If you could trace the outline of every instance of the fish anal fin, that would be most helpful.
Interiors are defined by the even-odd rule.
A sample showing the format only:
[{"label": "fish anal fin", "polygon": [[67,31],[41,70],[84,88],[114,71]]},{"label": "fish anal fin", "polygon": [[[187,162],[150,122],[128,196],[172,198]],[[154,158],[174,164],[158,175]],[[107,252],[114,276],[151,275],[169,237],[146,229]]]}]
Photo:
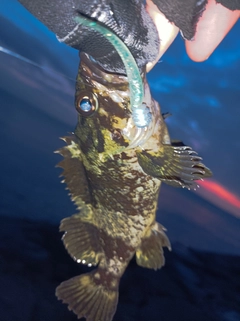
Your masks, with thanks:
[{"label": "fish anal fin", "polygon": [[79,263],[91,265],[97,265],[100,259],[102,252],[98,239],[98,228],[92,224],[87,222],[82,221],[81,215],[77,214],[67,218],[66,218],[61,221],[60,230],[65,232],[62,239],[66,249],[72,258]]},{"label": "fish anal fin", "polygon": [[200,180],[204,178],[212,175],[211,171],[201,162],[202,158],[198,156],[196,152],[191,149],[190,147],[186,146],[180,141],[176,141],[173,145],[162,145],[158,152],[148,151],[143,150],[137,152],[138,159],[139,163],[143,169],[147,174],[157,178],[166,183],[175,187],[185,187],[189,189],[196,189],[198,186],[195,181]]},{"label": "fish anal fin", "polygon": [[117,305],[118,301],[118,289],[119,279],[115,280],[114,285],[109,287],[101,283],[100,273],[96,270],[70,279],[62,283],[57,287],[56,291],[56,295],[59,299],[68,304],[68,309],[73,311],[77,315],[79,319],[83,317],[88,321],[111,321],[116,310]]},{"label": "fish anal fin", "polygon": [[163,251],[163,247],[168,247],[169,250],[171,250],[170,242],[164,231],[164,229],[159,223],[155,223],[154,226],[150,227],[146,234],[142,240],[140,247],[136,250],[136,260],[138,265],[144,267],[156,270],[161,268],[165,263],[164,255]]}]

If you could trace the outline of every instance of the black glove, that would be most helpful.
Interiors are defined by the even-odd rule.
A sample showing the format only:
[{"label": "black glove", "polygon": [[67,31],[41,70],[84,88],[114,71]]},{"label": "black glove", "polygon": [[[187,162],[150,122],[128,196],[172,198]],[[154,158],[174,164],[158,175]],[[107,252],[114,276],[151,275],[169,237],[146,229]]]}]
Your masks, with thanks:
[{"label": "black glove", "polygon": [[[156,29],[151,19],[144,8],[144,0],[19,0],[28,10],[58,36],[59,40],[64,42],[69,45],[90,55],[106,70],[125,74],[125,68],[119,56],[111,44],[101,35],[91,29],[82,26],[76,28],[77,23],[72,19],[77,16],[78,12],[98,20],[112,30],[123,40],[130,50],[137,62],[139,68],[141,68],[149,62],[154,60],[159,50],[159,41]],[[205,8],[207,0],[152,0],[163,14],[181,30],[183,37],[189,40],[192,39],[195,33],[198,20]],[[231,10],[240,9],[240,0],[215,0]]]},{"label": "black glove", "polygon": [[[100,34],[87,27],[81,26],[76,28],[77,24],[73,18],[77,16],[78,12],[98,20],[116,33],[128,47],[132,53],[140,69],[150,61],[155,59],[159,49],[159,41],[157,31],[155,26],[145,9],[142,0],[19,0],[20,3],[53,32],[57,35],[58,39],[73,47],[90,55],[106,70],[125,74],[125,68],[119,56],[111,44]],[[67,36],[71,33],[70,37]]]}]

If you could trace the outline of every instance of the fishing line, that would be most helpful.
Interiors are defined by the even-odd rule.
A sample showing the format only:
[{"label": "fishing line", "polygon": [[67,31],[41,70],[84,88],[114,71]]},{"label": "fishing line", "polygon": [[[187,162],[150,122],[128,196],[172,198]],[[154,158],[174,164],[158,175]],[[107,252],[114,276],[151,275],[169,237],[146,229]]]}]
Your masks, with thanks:
[{"label": "fishing line", "polygon": [[15,52],[4,47],[0,46],[0,52],[2,52],[6,54],[16,58],[34,66],[47,71],[50,71],[67,79],[71,80],[75,82],[76,81],[75,79],[62,74],[52,69],[41,65],[23,56],[18,54]]}]

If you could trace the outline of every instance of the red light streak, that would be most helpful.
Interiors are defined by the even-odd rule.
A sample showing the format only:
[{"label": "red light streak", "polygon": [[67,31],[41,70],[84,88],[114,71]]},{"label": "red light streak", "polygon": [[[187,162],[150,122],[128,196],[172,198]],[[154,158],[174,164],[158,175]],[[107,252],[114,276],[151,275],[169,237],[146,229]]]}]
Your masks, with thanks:
[{"label": "red light streak", "polygon": [[210,180],[206,181],[198,181],[199,186],[200,185],[206,190],[210,192],[218,197],[223,200],[236,207],[240,209],[240,198],[235,195],[229,191],[224,187],[218,183],[213,181],[208,181]]}]

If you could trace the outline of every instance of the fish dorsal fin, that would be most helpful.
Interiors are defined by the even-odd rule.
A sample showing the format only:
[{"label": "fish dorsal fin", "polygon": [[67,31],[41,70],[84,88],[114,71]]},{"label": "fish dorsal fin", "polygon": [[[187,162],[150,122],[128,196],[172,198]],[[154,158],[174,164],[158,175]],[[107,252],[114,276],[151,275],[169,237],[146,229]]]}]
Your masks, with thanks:
[{"label": "fish dorsal fin", "polygon": [[79,210],[85,206],[91,203],[91,195],[89,191],[89,184],[83,163],[81,157],[81,151],[76,143],[76,139],[74,135],[67,137],[62,137],[61,139],[66,142],[67,146],[65,146],[54,152],[58,153],[64,157],[62,161],[58,163],[56,167],[64,168],[60,177],[64,177],[61,183],[66,183],[67,188],[70,192],[72,200],[74,201]]}]

